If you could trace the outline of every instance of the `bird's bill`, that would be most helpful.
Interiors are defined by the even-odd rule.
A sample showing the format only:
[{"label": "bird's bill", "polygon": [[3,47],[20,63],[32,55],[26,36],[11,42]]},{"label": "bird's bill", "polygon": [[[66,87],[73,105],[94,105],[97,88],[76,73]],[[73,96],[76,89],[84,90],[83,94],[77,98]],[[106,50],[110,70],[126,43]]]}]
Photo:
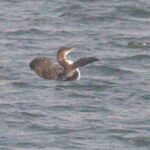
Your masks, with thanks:
[{"label": "bird's bill", "polygon": [[69,51],[72,51],[76,49],[77,48],[68,48]]}]

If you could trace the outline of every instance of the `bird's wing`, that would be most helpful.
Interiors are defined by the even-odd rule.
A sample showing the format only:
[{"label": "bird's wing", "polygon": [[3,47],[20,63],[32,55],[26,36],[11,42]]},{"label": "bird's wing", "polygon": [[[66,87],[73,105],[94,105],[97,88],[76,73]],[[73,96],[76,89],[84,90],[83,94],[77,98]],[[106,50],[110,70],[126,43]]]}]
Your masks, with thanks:
[{"label": "bird's wing", "polygon": [[85,57],[81,58],[76,61],[70,65],[68,67],[66,71],[65,69],[65,73],[67,78],[73,76],[73,75],[76,71],[77,68],[80,67],[84,66],[90,63],[97,61],[99,61],[99,59],[95,57]]},{"label": "bird's wing", "polygon": [[97,61],[99,61],[99,59],[95,57],[84,57],[82,58],[81,58],[76,61],[71,65],[71,69],[75,69],[79,67],[84,66],[90,63]]},{"label": "bird's wing", "polygon": [[30,67],[36,74],[45,79],[50,79],[48,80],[53,79],[57,79],[58,76],[61,70],[62,70],[60,66],[53,64],[51,60],[47,57],[39,57],[37,58],[36,58],[30,62],[30,66],[29,64]]}]

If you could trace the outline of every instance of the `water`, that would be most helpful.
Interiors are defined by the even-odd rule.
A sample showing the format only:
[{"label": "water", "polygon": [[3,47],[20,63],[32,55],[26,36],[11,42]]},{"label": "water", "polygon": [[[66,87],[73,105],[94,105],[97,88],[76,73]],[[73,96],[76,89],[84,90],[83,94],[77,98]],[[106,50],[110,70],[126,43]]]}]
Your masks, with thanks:
[{"label": "water", "polygon": [[[101,0],[78,0],[74,1],[64,0],[35,0],[21,0],[1,0],[0,3],[0,67],[0,150],[24,150],[29,149],[36,150],[40,149],[45,150],[123,150],[150,150],[150,47],[150,0],[115,0],[109,1]],[[81,68],[81,80],[72,82],[48,81],[42,79],[29,69],[29,62],[34,58],[40,56],[49,56],[54,61],[56,61],[56,50],[62,46],[70,46],[78,48],[69,56],[73,61],[80,57],[89,56],[95,56],[101,59],[100,61]]]}]

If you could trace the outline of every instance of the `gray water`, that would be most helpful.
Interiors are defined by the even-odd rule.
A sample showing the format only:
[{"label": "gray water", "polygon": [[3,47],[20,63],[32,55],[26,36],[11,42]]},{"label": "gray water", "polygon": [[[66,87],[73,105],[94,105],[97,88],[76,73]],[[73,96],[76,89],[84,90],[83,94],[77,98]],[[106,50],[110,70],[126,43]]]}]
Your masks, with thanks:
[{"label": "gray water", "polygon": [[[104,0],[9,0],[0,0],[0,150],[68,150],[150,150],[150,0],[112,0],[110,1]],[[81,80],[71,82],[49,81],[41,79],[33,72],[29,69],[29,62],[36,57],[41,56],[48,56],[55,62],[57,49],[63,46],[76,47],[76,50],[68,57],[73,60],[86,56],[94,56],[99,57],[100,61],[81,68]]]}]

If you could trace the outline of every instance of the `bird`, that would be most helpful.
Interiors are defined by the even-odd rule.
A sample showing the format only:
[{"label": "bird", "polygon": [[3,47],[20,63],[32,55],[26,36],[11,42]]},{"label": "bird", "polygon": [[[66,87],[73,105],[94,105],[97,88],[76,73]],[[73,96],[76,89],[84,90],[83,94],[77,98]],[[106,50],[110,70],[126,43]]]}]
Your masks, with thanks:
[{"label": "bird", "polygon": [[80,80],[80,72],[79,67],[81,67],[93,62],[98,61],[99,61],[99,59],[95,57],[84,57],[80,58],[74,62],[68,59],[68,54],[72,51],[76,49],[74,48],[62,47],[58,49],[57,54],[57,58],[58,64],[54,64],[49,57],[38,57],[32,60],[29,65],[31,70],[32,70],[39,76],[44,79],[49,80],[54,80],[69,81]]}]

